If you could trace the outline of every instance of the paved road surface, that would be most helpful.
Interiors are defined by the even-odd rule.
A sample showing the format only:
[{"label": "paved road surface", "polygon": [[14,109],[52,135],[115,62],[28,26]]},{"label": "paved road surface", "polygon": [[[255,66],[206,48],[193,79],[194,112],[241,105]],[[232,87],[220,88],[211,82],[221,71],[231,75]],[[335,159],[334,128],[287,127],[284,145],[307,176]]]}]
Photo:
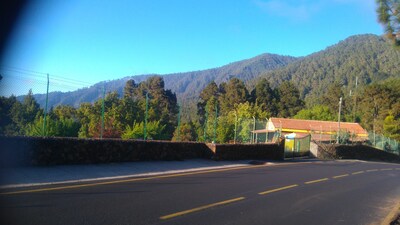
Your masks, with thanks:
[{"label": "paved road surface", "polygon": [[315,162],[284,164],[273,166],[252,166],[234,169],[230,168],[216,171],[200,171],[187,174],[105,181],[94,183],[73,184],[68,186],[48,186],[31,188],[0,190],[0,220],[2,224],[97,224],[113,224],[117,225],[132,224],[261,224],[378,224],[400,200],[400,165],[352,161]]}]

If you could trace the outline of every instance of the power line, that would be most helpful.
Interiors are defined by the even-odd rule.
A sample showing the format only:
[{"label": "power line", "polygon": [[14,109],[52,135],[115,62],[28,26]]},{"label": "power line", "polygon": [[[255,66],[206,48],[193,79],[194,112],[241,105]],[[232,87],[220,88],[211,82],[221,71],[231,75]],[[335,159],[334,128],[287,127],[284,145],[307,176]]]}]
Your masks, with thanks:
[{"label": "power line", "polygon": [[42,72],[40,72],[32,70],[15,67],[9,66],[0,65],[0,69],[1,68],[7,69],[8,68],[12,70],[18,70],[27,72],[39,74],[43,74],[46,75],[46,73]]},{"label": "power line", "polygon": [[[39,85],[44,87],[45,86],[47,85],[47,81],[43,80],[34,79],[21,77],[16,76],[11,78],[12,79],[23,81],[29,82],[25,85],[37,86]],[[66,89],[74,89],[79,88],[78,86],[74,86],[65,84],[62,84],[50,81],[51,87],[58,87]]]},{"label": "power line", "polygon": [[0,66],[0,68],[2,68],[5,70],[22,73],[32,75],[38,76],[36,75],[43,75],[40,77],[46,78],[47,74],[50,74],[50,76],[53,80],[54,78],[56,79],[65,82],[75,83],[87,85],[93,85],[93,84],[88,82],[79,80],[73,79],[63,76],[55,74],[42,72],[26,69],[16,67],[4,66]]}]

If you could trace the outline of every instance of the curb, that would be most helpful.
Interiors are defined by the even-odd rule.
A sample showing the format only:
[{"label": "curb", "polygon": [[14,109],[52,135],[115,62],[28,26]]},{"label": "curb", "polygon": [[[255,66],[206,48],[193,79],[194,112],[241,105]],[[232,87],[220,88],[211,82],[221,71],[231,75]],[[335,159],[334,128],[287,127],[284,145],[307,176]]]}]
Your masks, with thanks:
[{"label": "curb", "polygon": [[219,169],[239,167],[249,166],[249,164],[233,164],[235,165],[218,166],[198,168],[191,169],[173,170],[166,171],[160,172],[154,172],[135,174],[128,175],[112,176],[105,177],[89,178],[70,180],[50,182],[29,183],[21,184],[14,184],[0,185],[0,190],[3,189],[19,188],[28,187],[32,187],[49,185],[68,184],[96,181],[111,180],[129,178],[146,177],[164,175],[177,174],[182,173],[199,171],[208,170]]},{"label": "curb", "polygon": [[395,206],[389,213],[381,223],[381,225],[391,225],[392,223],[395,224],[394,222],[395,222],[400,214],[400,200]]}]

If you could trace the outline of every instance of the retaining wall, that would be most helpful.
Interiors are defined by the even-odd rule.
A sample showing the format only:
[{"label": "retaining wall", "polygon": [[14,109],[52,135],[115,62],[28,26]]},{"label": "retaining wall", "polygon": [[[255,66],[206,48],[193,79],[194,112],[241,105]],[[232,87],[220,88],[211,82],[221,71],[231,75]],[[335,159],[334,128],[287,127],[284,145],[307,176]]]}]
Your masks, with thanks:
[{"label": "retaining wall", "polygon": [[283,144],[266,144],[244,145],[240,144],[232,145],[217,145],[194,142],[143,141],[133,140],[109,139],[101,139],[55,138],[29,137],[0,137],[0,167],[27,166],[36,166],[78,164],[106,163],[117,162],[149,161],[154,160],[181,160],[195,158],[226,160],[257,159],[265,159],[278,160],[283,159]]},{"label": "retaining wall", "polygon": [[43,165],[80,164],[101,163],[143,161],[156,160],[181,160],[193,158],[211,158],[212,153],[208,147],[203,143],[187,142],[170,142],[125,140],[117,139],[101,139],[55,138],[25,137],[0,137],[0,165],[4,167],[13,166]]},{"label": "retaining wall", "polygon": [[389,153],[379,149],[374,148],[370,146],[364,145],[339,145],[335,146],[337,156],[341,159],[351,159],[368,160],[379,161],[396,162],[400,162],[400,156],[395,154]]},{"label": "retaining wall", "polygon": [[283,160],[284,156],[284,143],[283,141],[279,144],[272,143],[260,144],[218,144],[209,146],[211,150],[212,150],[214,154],[213,158],[216,160],[232,160],[253,159],[276,160]]},{"label": "retaining wall", "polygon": [[348,145],[326,144],[318,144],[318,158],[323,159],[355,159],[364,160],[377,161],[396,162],[400,162],[400,156],[395,154],[389,153],[379,149],[374,148],[370,146],[358,144],[356,145]]}]

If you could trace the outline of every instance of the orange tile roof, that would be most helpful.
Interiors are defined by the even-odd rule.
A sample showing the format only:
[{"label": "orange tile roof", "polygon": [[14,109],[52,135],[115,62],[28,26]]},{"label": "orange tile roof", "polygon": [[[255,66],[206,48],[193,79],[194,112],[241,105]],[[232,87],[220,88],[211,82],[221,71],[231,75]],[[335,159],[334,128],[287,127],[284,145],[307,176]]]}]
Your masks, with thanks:
[{"label": "orange tile roof", "polygon": [[[272,122],[276,129],[281,129],[301,130],[315,132],[338,132],[338,122],[329,121],[307,120],[292,119],[280,118],[269,118]],[[369,133],[365,130],[357,123],[340,122],[340,128],[343,132],[343,130],[360,135],[360,134],[364,135]]]}]

